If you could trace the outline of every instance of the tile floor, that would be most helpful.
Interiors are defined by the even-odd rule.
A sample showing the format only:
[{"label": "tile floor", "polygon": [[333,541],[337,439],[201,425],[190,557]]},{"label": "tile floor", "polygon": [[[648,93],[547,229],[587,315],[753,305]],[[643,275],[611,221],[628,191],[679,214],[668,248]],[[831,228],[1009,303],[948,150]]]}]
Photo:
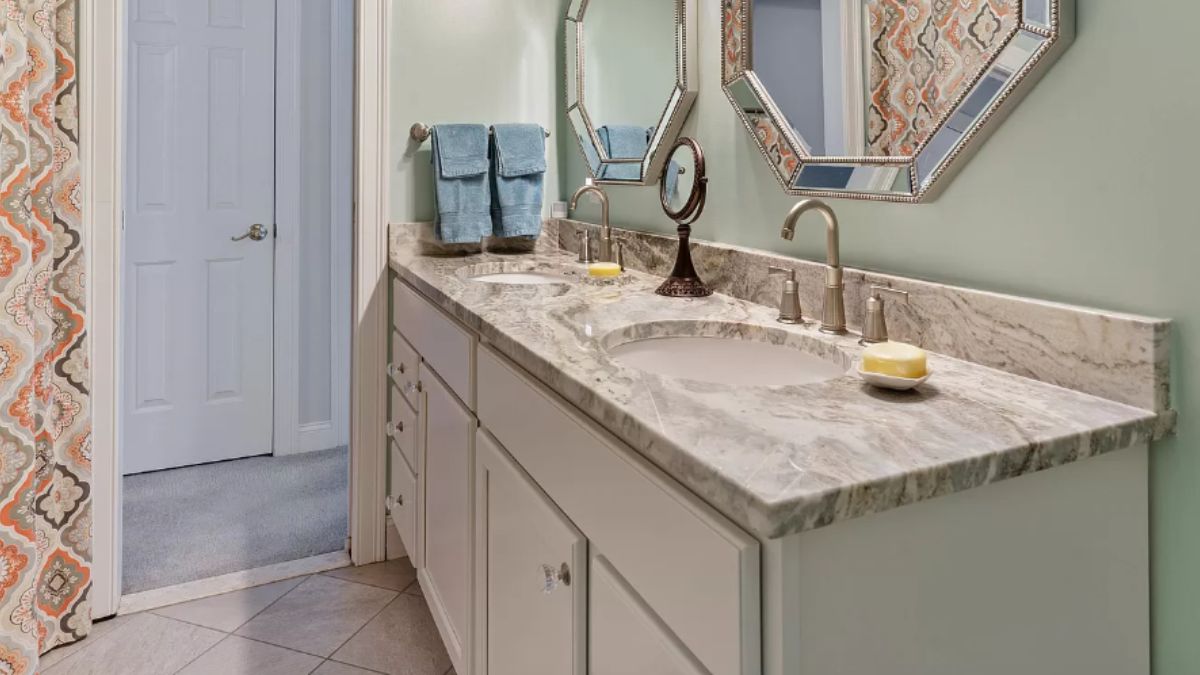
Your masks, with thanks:
[{"label": "tile floor", "polygon": [[88,639],[54,650],[42,657],[42,675],[360,675],[378,674],[419,675],[454,675],[451,665],[407,558],[360,568],[345,568],[311,576],[287,580],[97,623]]}]

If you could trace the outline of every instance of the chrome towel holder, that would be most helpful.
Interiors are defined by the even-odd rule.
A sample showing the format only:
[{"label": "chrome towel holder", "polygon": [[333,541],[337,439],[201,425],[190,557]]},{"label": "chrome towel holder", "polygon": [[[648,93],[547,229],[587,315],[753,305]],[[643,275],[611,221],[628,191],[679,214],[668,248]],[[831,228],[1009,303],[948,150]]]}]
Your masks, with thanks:
[{"label": "chrome towel holder", "polygon": [[[410,137],[417,142],[424,142],[431,136],[432,127],[431,127],[422,123],[414,123],[410,129]],[[550,132],[543,129],[546,139],[551,136]],[[493,132],[489,129],[489,135]]]}]

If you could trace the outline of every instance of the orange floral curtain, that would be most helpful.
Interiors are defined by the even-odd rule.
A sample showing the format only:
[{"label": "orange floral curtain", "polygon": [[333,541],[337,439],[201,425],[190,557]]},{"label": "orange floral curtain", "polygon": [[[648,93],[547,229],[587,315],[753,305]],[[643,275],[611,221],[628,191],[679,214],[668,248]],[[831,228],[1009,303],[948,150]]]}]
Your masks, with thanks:
[{"label": "orange floral curtain", "polygon": [[88,354],[84,323],[85,265],[81,219],[78,144],[78,95],[76,71],[77,0],[0,0],[0,307],[0,517],[0,672],[30,675],[36,671],[39,655],[55,646],[81,639],[90,630],[91,490],[91,447],[88,395]]}]

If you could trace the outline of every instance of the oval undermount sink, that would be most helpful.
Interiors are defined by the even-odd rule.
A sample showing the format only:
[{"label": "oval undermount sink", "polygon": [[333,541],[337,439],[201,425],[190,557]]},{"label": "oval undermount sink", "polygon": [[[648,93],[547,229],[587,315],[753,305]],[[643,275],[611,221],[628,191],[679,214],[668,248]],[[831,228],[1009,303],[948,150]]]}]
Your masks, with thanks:
[{"label": "oval undermount sink", "polygon": [[541,268],[518,263],[495,262],[472,265],[457,271],[458,277],[474,282],[513,285],[540,285],[567,284],[578,279],[578,274],[574,270]]},{"label": "oval undermount sink", "polygon": [[667,377],[736,386],[775,386],[813,384],[845,376],[852,359],[832,345],[801,334],[749,324],[713,322],[665,322],[635,325],[605,337],[605,349],[617,362],[634,369]]},{"label": "oval undermount sink", "polygon": [[527,285],[554,284],[563,283],[563,275],[554,275],[538,272],[508,272],[502,273],[486,274],[470,277],[472,281],[487,283]]}]

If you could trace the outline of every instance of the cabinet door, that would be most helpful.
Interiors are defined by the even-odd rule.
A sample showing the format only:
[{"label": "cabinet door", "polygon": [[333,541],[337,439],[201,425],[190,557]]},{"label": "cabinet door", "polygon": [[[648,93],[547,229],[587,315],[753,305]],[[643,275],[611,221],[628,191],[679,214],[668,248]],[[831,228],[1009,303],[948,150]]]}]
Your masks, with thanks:
[{"label": "cabinet door", "polygon": [[489,434],[480,429],[477,436],[476,493],[476,675],[583,675],[586,671],[587,544],[585,538]]},{"label": "cabinet door", "polygon": [[426,596],[453,663],[459,672],[466,673],[470,621],[472,481],[474,432],[477,426],[475,419],[433,372],[422,364],[420,382],[424,394],[425,428],[426,437],[423,463],[424,567],[420,572]]},{"label": "cabinet door", "polygon": [[590,578],[590,596],[588,612],[589,638],[589,675],[627,675],[644,673],[658,675],[707,675],[708,672],[607,560],[593,551]]}]

